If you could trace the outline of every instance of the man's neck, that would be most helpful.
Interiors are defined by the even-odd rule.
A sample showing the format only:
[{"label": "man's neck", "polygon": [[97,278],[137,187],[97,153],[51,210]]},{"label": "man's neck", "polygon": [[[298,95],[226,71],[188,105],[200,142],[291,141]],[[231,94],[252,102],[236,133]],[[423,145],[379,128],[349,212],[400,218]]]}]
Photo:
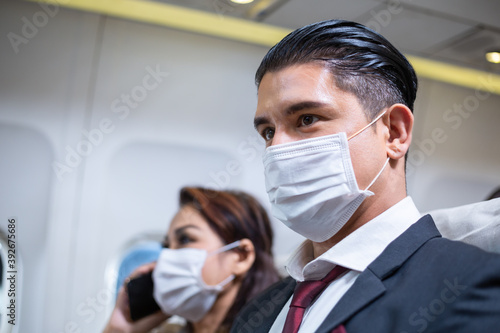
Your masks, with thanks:
[{"label": "man's neck", "polygon": [[384,200],[384,198],[378,198],[375,196],[367,198],[363,203],[356,211],[346,224],[333,236],[329,239],[323,242],[312,242],[313,248],[313,255],[315,259],[327,251],[345,238],[356,230],[364,225],[393,206],[406,197],[406,193],[401,193],[400,195],[394,196],[389,200]]}]

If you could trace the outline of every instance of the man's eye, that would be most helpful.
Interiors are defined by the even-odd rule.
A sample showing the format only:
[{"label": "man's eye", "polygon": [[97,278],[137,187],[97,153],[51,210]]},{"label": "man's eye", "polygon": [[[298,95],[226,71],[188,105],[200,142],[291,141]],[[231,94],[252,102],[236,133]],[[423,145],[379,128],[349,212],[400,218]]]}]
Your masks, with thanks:
[{"label": "man's eye", "polygon": [[273,139],[274,135],[274,129],[270,128],[266,128],[262,133],[262,135],[265,140],[265,141],[269,141]]},{"label": "man's eye", "polygon": [[316,122],[319,118],[315,116],[311,115],[305,115],[300,118],[300,126],[308,126]]}]

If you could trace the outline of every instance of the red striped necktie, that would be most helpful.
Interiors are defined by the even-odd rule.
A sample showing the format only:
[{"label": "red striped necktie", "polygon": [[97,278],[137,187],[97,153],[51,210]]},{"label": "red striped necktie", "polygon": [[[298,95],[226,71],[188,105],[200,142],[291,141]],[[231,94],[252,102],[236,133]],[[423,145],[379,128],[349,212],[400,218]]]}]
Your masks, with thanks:
[{"label": "red striped necktie", "polygon": [[293,296],[282,333],[297,333],[301,324],[305,310],[313,301],[330,283],[347,270],[345,267],[339,266],[338,265],[323,278],[321,280],[298,282],[295,288]]}]

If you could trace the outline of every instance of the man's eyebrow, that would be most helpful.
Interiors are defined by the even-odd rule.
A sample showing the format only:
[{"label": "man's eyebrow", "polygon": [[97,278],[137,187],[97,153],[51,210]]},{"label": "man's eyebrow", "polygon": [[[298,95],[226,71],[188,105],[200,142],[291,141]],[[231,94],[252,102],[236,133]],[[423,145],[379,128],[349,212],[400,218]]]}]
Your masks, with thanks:
[{"label": "man's eyebrow", "polygon": [[[302,111],[306,109],[318,108],[328,106],[328,104],[326,103],[315,101],[304,101],[302,102],[296,103],[291,105],[285,109],[285,116],[289,116],[294,114],[294,113]],[[264,116],[259,116],[254,119],[254,126],[256,130],[258,126],[259,126],[263,124],[268,123],[270,122],[268,118]]]},{"label": "man's eyebrow", "polygon": [[329,104],[321,102],[315,101],[305,101],[294,104],[293,104],[287,108],[286,107],[285,113],[286,117],[300,111],[302,111],[305,109],[310,109],[324,107],[328,105]]},{"label": "man's eyebrow", "polygon": [[254,127],[257,131],[258,126],[263,125],[261,124],[269,123],[269,119],[266,117],[264,116],[254,117]]}]

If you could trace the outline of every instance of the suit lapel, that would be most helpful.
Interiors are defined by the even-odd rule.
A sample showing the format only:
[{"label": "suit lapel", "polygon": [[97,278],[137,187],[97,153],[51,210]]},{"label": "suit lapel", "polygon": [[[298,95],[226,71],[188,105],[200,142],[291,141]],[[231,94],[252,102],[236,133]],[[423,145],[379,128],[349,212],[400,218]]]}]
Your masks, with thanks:
[{"label": "suit lapel", "polygon": [[328,315],[317,331],[319,333],[325,333],[330,332],[341,324],[346,322],[350,318],[371,302],[382,295],[386,289],[384,285],[383,280],[396,272],[413,253],[432,237],[441,237],[431,217],[426,215],[413,225],[399,237],[390,244],[375,261],[370,264],[365,271],[360,274],[353,285],[340,300],[334,308]]},{"label": "suit lapel", "polygon": [[[296,281],[290,277],[281,282],[279,287],[270,289],[261,297],[256,302],[255,307],[256,311],[253,312],[248,319],[248,323],[252,329],[247,332],[258,333],[268,333],[277,317],[293,293],[294,289],[296,285]],[[260,325],[253,325],[254,322]],[[252,301],[253,304],[256,301]],[[243,326],[244,329],[247,326]]]},{"label": "suit lapel", "polygon": [[378,277],[376,277],[371,271],[365,271],[359,276],[354,284],[346,293],[337,304],[334,309],[330,312],[322,324],[317,331],[317,333],[323,333],[330,332],[353,315],[367,304],[381,295],[385,292],[385,287]]}]

